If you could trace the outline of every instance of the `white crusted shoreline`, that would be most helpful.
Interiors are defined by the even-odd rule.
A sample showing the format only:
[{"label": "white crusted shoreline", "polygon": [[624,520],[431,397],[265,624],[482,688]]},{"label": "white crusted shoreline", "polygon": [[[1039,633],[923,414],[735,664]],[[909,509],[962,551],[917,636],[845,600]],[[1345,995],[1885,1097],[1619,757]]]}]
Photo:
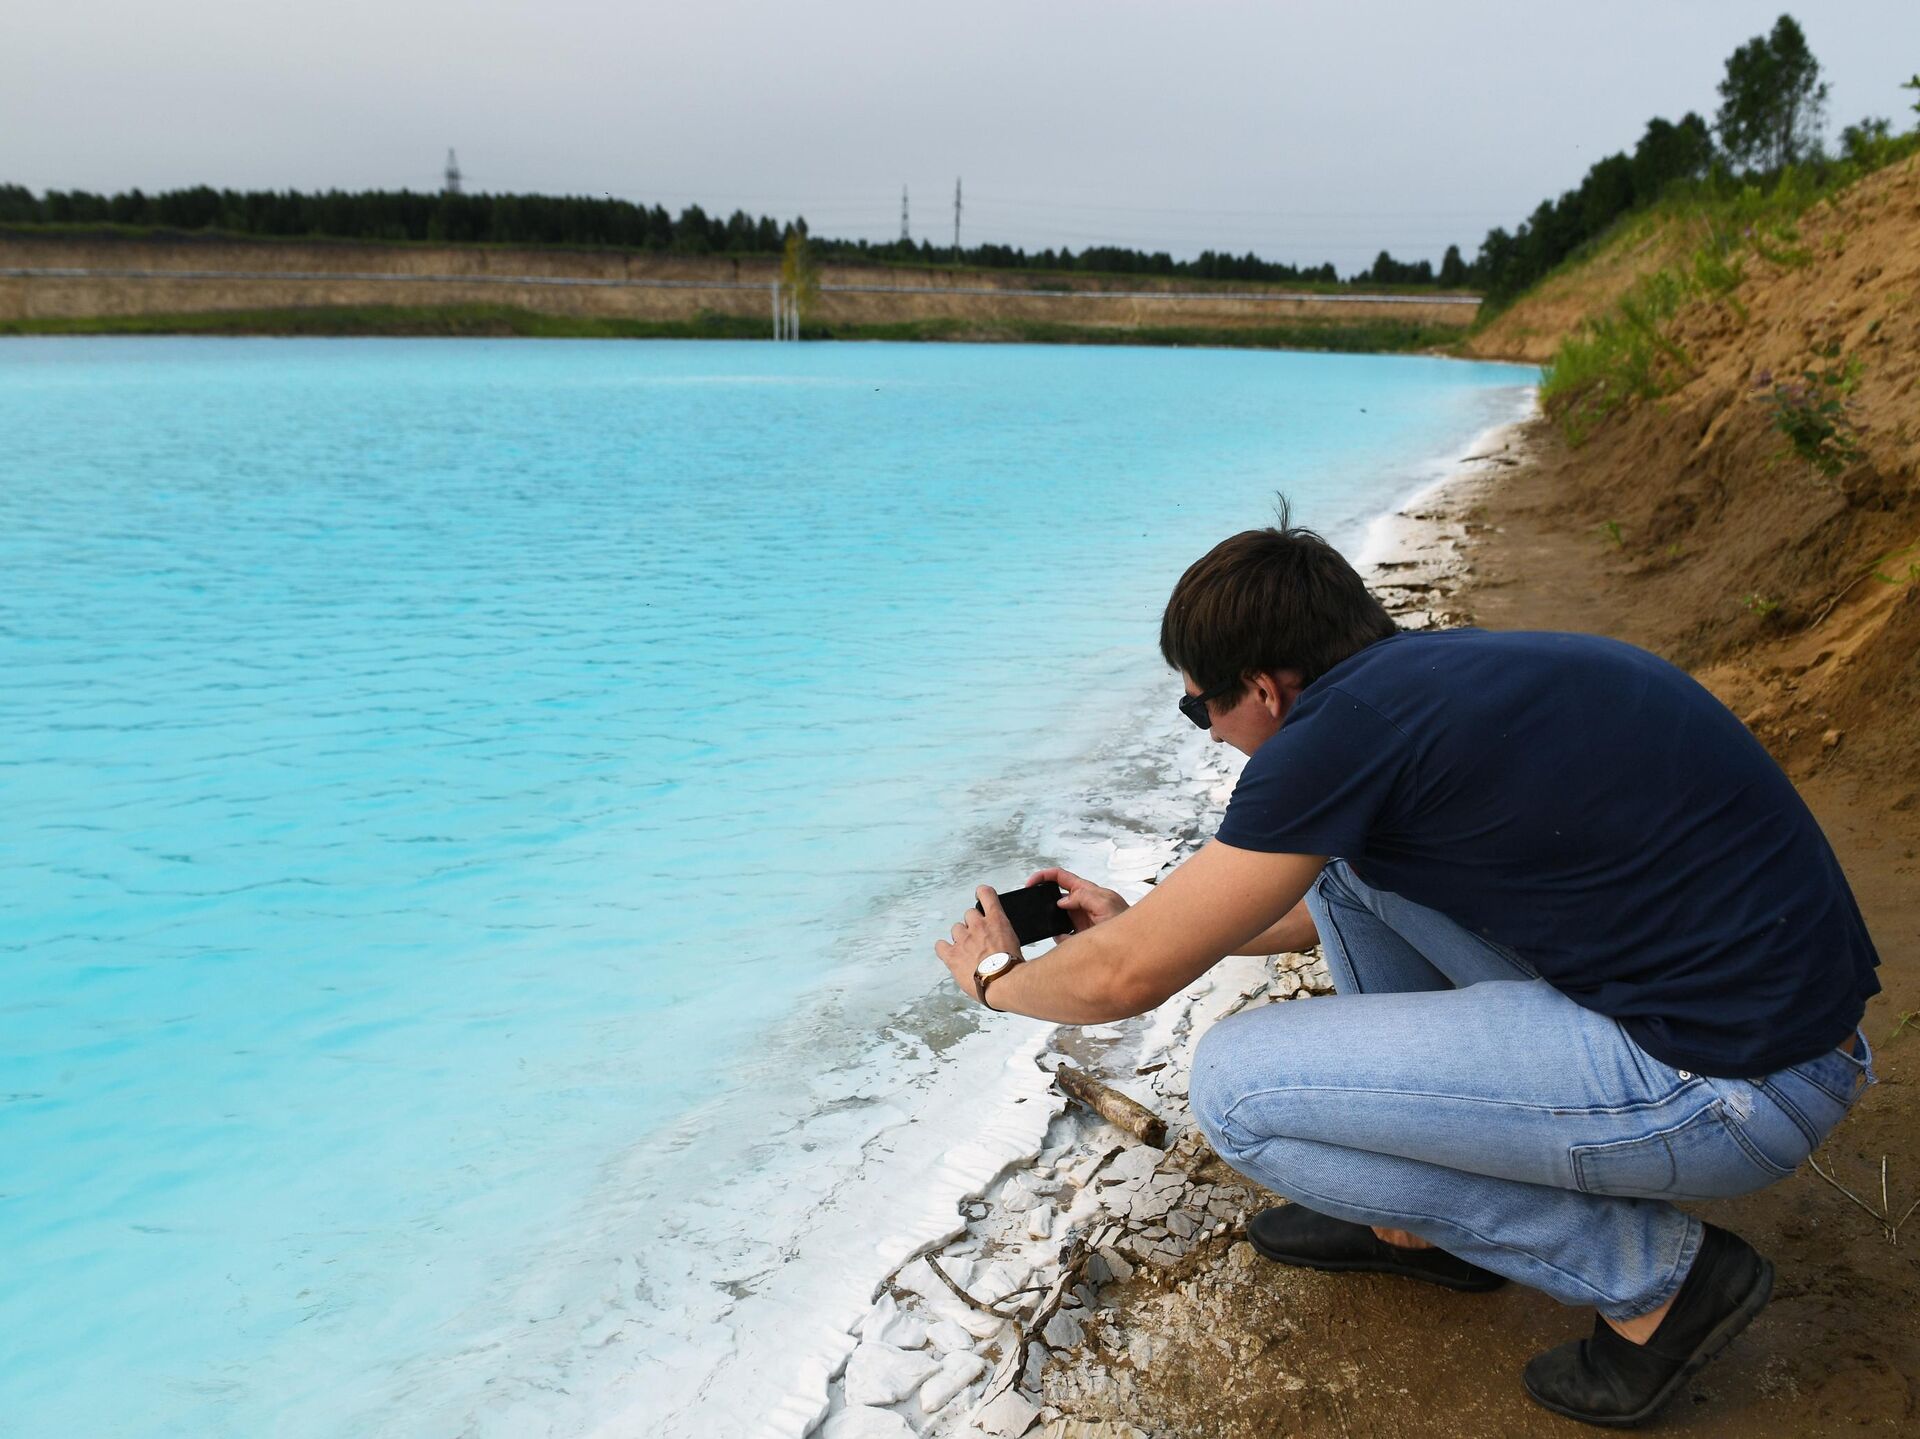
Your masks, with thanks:
[{"label": "white crusted shoreline", "polygon": [[[1250,1004],[1279,1002],[1331,990],[1324,964],[1314,954],[1224,960],[1172,1004],[1123,1025],[1056,1028],[1033,1049],[1035,1094],[1048,1118],[1031,1154],[967,1197],[951,1232],[926,1245],[879,1280],[871,1307],[850,1338],[851,1354],[831,1386],[820,1439],[939,1439],[1043,1433],[1050,1439],[1133,1439],[1123,1425],[1082,1422],[1048,1401],[1041,1380],[1056,1355],[1088,1344],[1127,1354],[1136,1369],[1152,1362],[1152,1339],[1115,1324],[1103,1290],[1144,1266],[1173,1267],[1198,1250],[1229,1251],[1261,1196],[1221,1172],[1187,1110],[1187,1082],[1194,1046],[1212,1024]],[[1487,477],[1521,459],[1519,420],[1486,431],[1437,479],[1371,526],[1356,563],[1404,628],[1425,630],[1457,622],[1448,602],[1467,572],[1461,544],[1475,523],[1472,506]],[[1167,1147],[1156,1151],[1056,1094],[1044,1073],[1064,1061],[1080,1064],[1168,1121]],[[1204,751],[1197,820],[1157,872],[1162,874],[1205,842],[1231,793],[1238,766],[1219,750]],[[1117,866],[1099,880],[1136,897],[1154,877]],[[1048,1387],[1055,1397],[1074,1392],[1074,1374]]]}]

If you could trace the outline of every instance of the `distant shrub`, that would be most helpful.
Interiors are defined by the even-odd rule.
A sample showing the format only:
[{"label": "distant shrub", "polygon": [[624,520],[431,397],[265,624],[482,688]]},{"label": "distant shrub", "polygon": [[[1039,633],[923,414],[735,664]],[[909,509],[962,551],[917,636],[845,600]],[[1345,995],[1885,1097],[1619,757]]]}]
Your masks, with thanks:
[{"label": "distant shrub", "polygon": [[1800,234],[1798,227],[1789,223],[1777,221],[1766,225],[1755,227],[1750,239],[1754,252],[1763,259],[1782,268],[1795,269],[1803,268],[1812,262],[1812,252],[1799,244]]},{"label": "distant shrub", "polygon": [[1845,127],[1841,134],[1841,154],[1849,162],[1871,164],[1890,148],[1892,133],[1891,122],[1883,117],[1866,117],[1855,124]]},{"label": "distant shrub", "polygon": [[1543,376],[1542,401],[1558,419],[1569,441],[1577,445],[1610,414],[1633,398],[1654,398],[1669,391],[1678,377],[1692,370],[1692,361],[1683,348],[1666,334],[1667,322],[1693,291],[1693,284],[1679,272],[1665,269],[1644,277],[1609,312],[1584,324],[1563,342]]},{"label": "distant shrub", "polygon": [[1730,299],[1744,279],[1745,257],[1734,250],[1733,243],[1717,230],[1712,240],[1695,254],[1692,264],[1692,277],[1703,292],[1717,299]]}]

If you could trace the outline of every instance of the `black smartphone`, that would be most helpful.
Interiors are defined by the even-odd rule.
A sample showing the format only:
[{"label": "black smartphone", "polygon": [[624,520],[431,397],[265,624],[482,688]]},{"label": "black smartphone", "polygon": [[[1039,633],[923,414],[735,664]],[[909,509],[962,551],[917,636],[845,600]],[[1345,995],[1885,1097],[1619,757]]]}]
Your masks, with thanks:
[{"label": "black smartphone", "polygon": [[[1057,937],[1074,931],[1071,916],[1057,906],[1065,891],[1054,881],[1044,881],[1038,884],[1014,891],[1001,893],[997,896],[1022,946],[1047,938]],[[976,910],[984,912],[982,904],[976,902]]]}]

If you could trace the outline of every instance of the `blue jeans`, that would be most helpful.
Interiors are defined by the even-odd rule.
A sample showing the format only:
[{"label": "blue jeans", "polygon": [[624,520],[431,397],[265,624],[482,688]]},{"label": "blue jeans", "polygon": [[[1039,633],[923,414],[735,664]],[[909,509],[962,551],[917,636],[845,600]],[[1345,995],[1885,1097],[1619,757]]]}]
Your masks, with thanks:
[{"label": "blue jeans", "polygon": [[1483,1267],[1620,1320],[1652,1312],[1676,1294],[1701,1242],[1702,1224],[1671,1201],[1740,1195],[1789,1176],[1843,1116],[1872,1076],[1864,1035],[1859,1059],[1837,1049],[1760,1079],[1723,1079],[1674,1069],[1641,1050],[1616,1022],[1573,1002],[1531,972],[1519,956],[1472,934],[1440,913],[1366,886],[1344,861],[1330,861],[1307,897],[1337,991],[1333,997],[1263,1006],[1218,1023],[1199,1044],[1189,1088],[1193,1112],[1216,1149],[1237,1171],[1320,1212],[1361,1223],[1407,1230]]}]

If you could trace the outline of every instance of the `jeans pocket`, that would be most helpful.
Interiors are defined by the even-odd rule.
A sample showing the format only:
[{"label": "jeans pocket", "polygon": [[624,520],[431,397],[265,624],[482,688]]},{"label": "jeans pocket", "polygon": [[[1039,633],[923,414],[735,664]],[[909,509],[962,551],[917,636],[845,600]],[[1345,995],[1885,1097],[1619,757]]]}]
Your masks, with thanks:
[{"label": "jeans pocket", "polygon": [[1877,1081],[1872,1066],[1872,1052],[1863,1032],[1856,1030],[1856,1040],[1861,1052],[1857,1056],[1842,1048],[1832,1049],[1816,1058],[1769,1077],[1769,1082],[1777,1083],[1790,1078],[1815,1086],[1838,1105],[1843,1114],[1869,1085]]},{"label": "jeans pocket", "polygon": [[1778,1166],[1771,1157],[1741,1140],[1722,1109],[1721,1101],[1716,1097],[1676,1125],[1634,1138],[1572,1147],[1570,1155],[1575,1186],[1583,1192],[1610,1196],[1676,1199],[1718,1198],[1750,1192],[1784,1178],[1793,1168]]},{"label": "jeans pocket", "polygon": [[1795,1167],[1823,1141],[1845,1116],[1871,1079],[1870,1070],[1859,1060],[1836,1051],[1753,1082],[1713,1081],[1715,1085],[1744,1089],[1754,1098],[1730,1122],[1744,1145],[1773,1162]]}]

